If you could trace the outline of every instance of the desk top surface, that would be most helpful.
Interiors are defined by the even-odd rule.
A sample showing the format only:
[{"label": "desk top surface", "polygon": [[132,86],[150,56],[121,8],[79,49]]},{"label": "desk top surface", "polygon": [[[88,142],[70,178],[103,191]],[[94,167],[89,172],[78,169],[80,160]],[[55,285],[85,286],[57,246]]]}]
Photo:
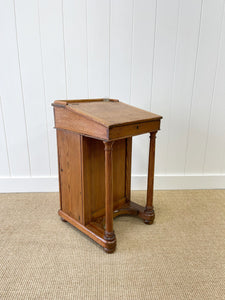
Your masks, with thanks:
[{"label": "desk top surface", "polygon": [[69,108],[76,113],[83,115],[85,117],[103,125],[107,127],[112,127],[120,125],[130,124],[140,122],[144,122],[156,120],[160,120],[162,117],[153,113],[146,111],[124,103],[117,100],[109,99],[88,99],[86,100],[77,100],[59,101],[55,101],[53,105],[65,105]]}]

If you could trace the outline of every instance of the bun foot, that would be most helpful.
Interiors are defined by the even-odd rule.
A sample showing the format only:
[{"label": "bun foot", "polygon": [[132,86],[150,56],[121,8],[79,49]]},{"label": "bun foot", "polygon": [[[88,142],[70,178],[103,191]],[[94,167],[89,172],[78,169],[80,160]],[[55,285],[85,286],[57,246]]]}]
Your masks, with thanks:
[{"label": "bun foot", "polygon": [[153,220],[144,220],[144,223],[148,225],[149,225],[153,224]]},{"label": "bun foot", "polygon": [[62,222],[68,222],[66,220],[61,217],[62,218],[60,218]]},{"label": "bun foot", "polygon": [[113,253],[115,251],[116,247],[116,237],[114,233],[114,231],[110,232],[105,231],[104,234],[104,238],[106,243],[105,244],[104,251],[107,253]]},{"label": "bun foot", "polygon": [[104,248],[104,251],[109,254],[113,253],[115,250],[115,248]]},{"label": "bun foot", "polygon": [[148,225],[151,225],[153,223],[155,216],[154,210],[153,207],[148,208],[147,206],[146,209],[144,211],[144,223]]}]

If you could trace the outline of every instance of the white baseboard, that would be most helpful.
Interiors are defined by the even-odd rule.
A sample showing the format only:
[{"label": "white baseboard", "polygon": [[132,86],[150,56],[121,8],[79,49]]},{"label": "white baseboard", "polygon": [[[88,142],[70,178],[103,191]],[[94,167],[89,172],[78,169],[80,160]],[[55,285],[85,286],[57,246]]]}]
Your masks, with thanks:
[{"label": "white baseboard", "polygon": [[58,177],[56,176],[42,176],[40,177],[0,177],[0,193],[4,193],[35,192],[57,192],[58,190]]},{"label": "white baseboard", "polygon": [[[155,181],[154,188],[157,190],[165,190],[188,189],[225,189],[225,174],[220,175],[189,175],[183,176],[166,175],[168,176],[160,175],[155,175]],[[58,192],[58,176],[46,177],[42,177],[0,177],[0,193],[6,193],[29,192]],[[132,190],[146,190],[147,186],[147,177],[144,175],[132,175]]]},{"label": "white baseboard", "polygon": [[[155,178],[154,188],[157,190],[175,190],[180,189],[178,190],[187,189],[225,189],[225,174],[219,175],[214,175],[160,175],[156,175]],[[132,178],[132,190],[145,190],[147,185],[147,176],[139,175],[133,175]]]}]

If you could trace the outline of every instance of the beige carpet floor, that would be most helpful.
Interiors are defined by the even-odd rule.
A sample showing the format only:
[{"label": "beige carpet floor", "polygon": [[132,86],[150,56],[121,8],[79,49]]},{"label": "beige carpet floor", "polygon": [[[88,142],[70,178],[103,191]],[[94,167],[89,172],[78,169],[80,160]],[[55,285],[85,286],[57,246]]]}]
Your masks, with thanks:
[{"label": "beige carpet floor", "polygon": [[[202,191],[155,191],[155,206],[156,216],[155,223],[150,226],[144,224],[139,218],[125,216],[117,218],[114,222],[114,226],[117,237],[117,249],[115,253],[110,255],[103,252],[102,248],[67,223],[63,223],[57,215],[57,211],[59,204],[57,193],[7,194],[0,194],[0,299],[105,299],[136,299],[220,299],[225,299],[225,190],[212,190]],[[133,192],[132,200],[144,205],[145,201],[145,192]]]}]

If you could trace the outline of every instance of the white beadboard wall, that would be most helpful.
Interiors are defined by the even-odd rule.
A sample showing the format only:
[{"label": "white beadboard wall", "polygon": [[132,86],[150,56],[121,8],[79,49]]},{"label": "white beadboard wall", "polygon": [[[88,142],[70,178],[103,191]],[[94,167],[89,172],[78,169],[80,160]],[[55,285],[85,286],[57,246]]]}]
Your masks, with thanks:
[{"label": "white beadboard wall", "polygon": [[[117,98],[124,102],[163,115],[161,130],[157,136],[155,189],[225,188],[225,10],[225,0],[219,0],[67,0],[0,0],[0,192],[13,192],[54,191],[58,190],[56,141],[51,103],[56,99],[65,99],[107,97]],[[133,150],[132,189],[146,189],[146,181],[149,137],[144,135],[134,138]]]}]

